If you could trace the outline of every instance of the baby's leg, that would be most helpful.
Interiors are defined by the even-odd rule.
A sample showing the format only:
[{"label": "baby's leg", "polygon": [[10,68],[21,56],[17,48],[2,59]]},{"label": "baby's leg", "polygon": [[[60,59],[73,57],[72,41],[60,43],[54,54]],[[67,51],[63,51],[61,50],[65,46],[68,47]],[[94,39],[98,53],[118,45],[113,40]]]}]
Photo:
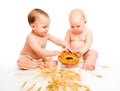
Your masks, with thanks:
[{"label": "baby's leg", "polygon": [[18,59],[17,64],[19,68],[25,70],[34,69],[39,67],[39,64],[36,62],[31,60],[30,58],[26,57],[22,57]]},{"label": "baby's leg", "polygon": [[46,57],[46,60],[51,61],[52,59],[52,57]]},{"label": "baby's leg", "polygon": [[[43,61],[42,63],[40,58],[40,60],[38,60],[39,66],[41,66],[41,68],[45,68],[56,67],[58,65],[58,61],[57,60],[53,60],[52,57],[46,57]],[[43,65],[44,63],[44,67]]]},{"label": "baby's leg", "polygon": [[71,65],[67,64],[64,66],[67,68],[75,68],[79,66],[78,64]]},{"label": "baby's leg", "polygon": [[94,50],[89,50],[88,52],[83,55],[83,58],[84,62],[82,68],[86,70],[94,70],[95,69],[95,65],[98,55],[98,53]]},{"label": "baby's leg", "polygon": [[56,67],[58,65],[58,61],[56,60],[50,60],[45,62],[45,66],[43,67],[47,68]]}]

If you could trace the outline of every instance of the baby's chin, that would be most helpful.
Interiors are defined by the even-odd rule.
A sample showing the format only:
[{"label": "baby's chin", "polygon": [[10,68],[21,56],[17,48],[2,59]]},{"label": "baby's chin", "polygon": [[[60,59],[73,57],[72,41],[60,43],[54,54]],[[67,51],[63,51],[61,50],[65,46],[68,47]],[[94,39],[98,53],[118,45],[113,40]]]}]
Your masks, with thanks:
[{"label": "baby's chin", "polygon": [[47,33],[41,33],[43,34],[39,34],[39,36],[43,37],[47,35]]},{"label": "baby's chin", "polygon": [[77,32],[77,30],[72,32],[75,34],[79,34],[83,31],[78,30]]}]

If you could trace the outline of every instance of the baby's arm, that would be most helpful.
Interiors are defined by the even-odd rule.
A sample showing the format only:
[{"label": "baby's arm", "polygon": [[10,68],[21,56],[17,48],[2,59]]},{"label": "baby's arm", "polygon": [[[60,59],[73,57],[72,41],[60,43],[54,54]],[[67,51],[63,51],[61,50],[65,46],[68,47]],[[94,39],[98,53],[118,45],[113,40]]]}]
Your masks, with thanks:
[{"label": "baby's arm", "polygon": [[68,49],[67,47],[68,51],[72,52],[71,48],[70,47],[70,31],[69,29],[66,33],[65,37],[64,38],[64,39],[66,42],[68,46]]},{"label": "baby's arm", "polygon": [[58,51],[50,51],[46,50],[43,48],[41,46],[37,39],[32,35],[28,36],[28,40],[27,38],[29,45],[36,54],[40,56],[38,57],[47,57],[59,55],[61,53]]},{"label": "baby's arm", "polygon": [[49,40],[58,45],[64,47],[62,48],[67,48],[68,46],[66,42],[65,41],[53,36],[50,34],[48,34],[48,36]]},{"label": "baby's arm", "polygon": [[92,44],[93,39],[92,35],[92,31],[90,29],[88,32],[87,30],[86,41],[85,39],[85,44],[81,50],[80,51],[81,54],[83,54],[88,51]]},{"label": "baby's arm", "polygon": [[70,44],[70,32],[69,29],[66,33],[64,40],[66,41],[69,46]]}]

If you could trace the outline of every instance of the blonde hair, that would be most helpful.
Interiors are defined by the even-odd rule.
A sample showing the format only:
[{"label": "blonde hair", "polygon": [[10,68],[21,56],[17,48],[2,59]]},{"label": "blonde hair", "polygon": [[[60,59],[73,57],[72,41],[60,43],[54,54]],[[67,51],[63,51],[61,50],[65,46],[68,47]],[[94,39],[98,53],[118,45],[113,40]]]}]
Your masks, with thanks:
[{"label": "blonde hair", "polygon": [[43,15],[47,17],[49,17],[49,16],[46,12],[41,9],[36,8],[32,10],[28,15],[28,23],[30,24],[35,22],[37,18],[38,20],[39,16],[39,15]]}]

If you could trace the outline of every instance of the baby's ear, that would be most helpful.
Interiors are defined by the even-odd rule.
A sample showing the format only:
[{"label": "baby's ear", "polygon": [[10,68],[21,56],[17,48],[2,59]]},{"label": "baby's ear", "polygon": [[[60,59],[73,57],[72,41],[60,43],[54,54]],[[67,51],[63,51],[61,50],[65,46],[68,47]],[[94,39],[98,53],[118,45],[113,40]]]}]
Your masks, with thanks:
[{"label": "baby's ear", "polygon": [[84,20],[85,25],[87,22],[87,20]]},{"label": "baby's ear", "polygon": [[31,23],[30,25],[33,30],[36,26],[34,23]]}]

